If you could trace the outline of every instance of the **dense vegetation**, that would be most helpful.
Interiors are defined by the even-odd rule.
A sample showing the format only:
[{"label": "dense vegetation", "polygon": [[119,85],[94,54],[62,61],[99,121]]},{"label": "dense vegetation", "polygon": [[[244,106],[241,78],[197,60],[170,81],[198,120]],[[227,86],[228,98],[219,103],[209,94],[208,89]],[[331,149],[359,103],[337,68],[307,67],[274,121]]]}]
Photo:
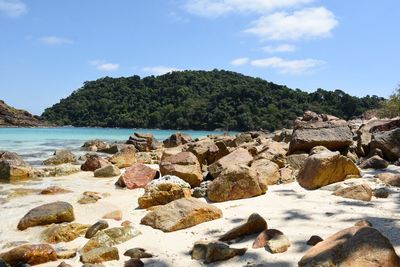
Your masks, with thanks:
[{"label": "dense vegetation", "polygon": [[83,87],[77,90],[54,106],[46,109],[42,116],[45,119],[60,125],[113,127],[157,128],[168,129],[215,129],[236,130],[263,129],[273,130],[279,128],[291,126],[293,119],[300,115],[306,110],[330,114],[347,119],[360,115],[366,110],[379,107],[382,99],[375,96],[368,96],[361,98],[351,96],[340,90],[332,91],[327,91],[320,89],[312,93],[295,90],[260,79],[246,76],[237,73],[226,71],[215,70],[211,71],[193,71],[175,72],[156,77],[152,76],[142,79],[138,76],[115,78],[106,77],[95,81],[85,82]]},{"label": "dense vegetation", "polygon": [[391,96],[390,96],[388,100],[383,103],[382,108],[378,110],[378,115],[381,117],[386,117],[391,118],[400,116],[400,84]]}]

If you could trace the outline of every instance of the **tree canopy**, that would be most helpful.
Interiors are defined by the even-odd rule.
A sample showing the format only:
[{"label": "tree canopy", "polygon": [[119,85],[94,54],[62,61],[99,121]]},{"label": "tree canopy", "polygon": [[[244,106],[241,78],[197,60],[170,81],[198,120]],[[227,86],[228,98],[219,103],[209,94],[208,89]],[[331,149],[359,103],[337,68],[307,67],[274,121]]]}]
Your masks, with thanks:
[{"label": "tree canopy", "polygon": [[237,73],[223,70],[191,71],[174,72],[159,76],[151,76],[142,78],[138,76],[115,78],[106,77],[93,81],[85,82],[82,88],[75,91],[68,97],[46,110],[41,116],[45,119],[58,125],[139,128],[181,129],[212,130],[216,129],[244,131],[242,130],[263,129],[272,130],[291,126],[294,119],[307,110],[334,115],[346,119],[358,116],[368,109],[379,108],[383,99],[376,96],[354,97],[340,90],[330,91],[319,89],[312,93],[308,93],[298,89],[294,90],[287,87]]}]

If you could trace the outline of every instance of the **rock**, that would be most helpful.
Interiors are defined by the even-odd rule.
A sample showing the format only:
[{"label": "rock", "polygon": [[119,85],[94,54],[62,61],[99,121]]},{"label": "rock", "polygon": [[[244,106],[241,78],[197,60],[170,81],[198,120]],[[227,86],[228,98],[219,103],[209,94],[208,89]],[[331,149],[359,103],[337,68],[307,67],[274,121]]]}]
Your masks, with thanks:
[{"label": "rock", "polygon": [[158,141],[154,138],[153,134],[147,133],[134,133],[134,135],[130,136],[128,141],[125,143],[134,145],[137,150],[141,152],[146,152],[157,149],[160,145]]},{"label": "rock", "polygon": [[106,148],[98,150],[100,152],[108,154],[115,154],[120,151],[120,146],[117,144],[110,144],[109,148]]},{"label": "rock", "polygon": [[56,250],[58,260],[59,259],[67,259],[74,258],[77,254],[77,250],[75,249],[70,249],[63,247],[58,247]]},{"label": "rock", "polygon": [[24,230],[30,227],[34,226],[45,225],[53,223],[71,222],[75,219],[72,205],[66,202],[59,201],[51,203],[42,205],[32,209],[21,219],[18,225],[18,230]]},{"label": "rock", "polygon": [[32,175],[36,177],[52,177],[67,176],[76,173],[80,172],[81,170],[80,166],[71,164],[72,163],[66,163],[68,164],[63,164],[55,166],[41,168],[39,169],[34,169]]},{"label": "rock", "polygon": [[354,226],[363,227],[373,227],[372,223],[367,220],[360,220],[356,222]]},{"label": "rock", "polygon": [[78,201],[79,204],[87,204],[96,203],[98,200],[102,198],[100,194],[100,193],[89,191],[85,191],[83,194],[83,195]]},{"label": "rock", "polygon": [[88,252],[81,254],[81,259],[80,257],[81,262],[86,263],[99,263],[107,261],[118,260],[119,260],[119,256],[118,249],[115,247],[100,247],[92,250]]},{"label": "rock", "polygon": [[144,264],[140,259],[133,258],[129,259],[129,260],[125,262],[124,267],[143,267],[144,265]]},{"label": "rock", "polygon": [[370,149],[369,145],[371,141],[372,135],[370,131],[373,127],[384,124],[385,124],[391,121],[389,120],[384,120],[372,119],[360,126],[358,130],[356,131],[357,137],[357,154],[361,156],[365,156],[369,153]]},{"label": "rock", "polygon": [[56,267],[73,267],[73,266],[64,262],[62,262]]},{"label": "rock", "polygon": [[96,248],[105,247],[111,247],[125,242],[141,234],[140,231],[136,230],[132,227],[116,227],[103,230],[99,231],[86,243],[82,249],[82,252],[87,252],[92,250]]},{"label": "rock", "polygon": [[40,192],[40,189],[24,188],[15,188],[10,190],[12,190],[12,192],[7,195],[7,200],[9,200],[15,198],[22,197],[30,195],[37,194]]},{"label": "rock", "polygon": [[100,220],[88,228],[85,234],[85,238],[91,239],[97,232],[105,229],[109,227],[108,222],[104,220]]},{"label": "rock", "polygon": [[0,258],[0,267],[10,267],[10,265],[5,262],[5,261]]},{"label": "rock", "polygon": [[287,162],[291,168],[292,168],[295,170],[300,170],[304,165],[306,159],[308,158],[309,154],[305,153],[300,153],[298,154],[292,154],[287,156]]},{"label": "rock", "polygon": [[143,188],[154,179],[158,177],[159,176],[159,172],[143,164],[139,163],[137,163],[127,169],[126,170],[124,174],[122,174],[116,184],[117,185],[121,187],[126,187],[129,189]]},{"label": "rock", "polygon": [[265,193],[267,189],[267,184],[260,178],[258,173],[252,169],[248,167],[243,165],[237,166],[231,166],[220,173],[218,177],[209,184],[207,192],[207,195],[210,200],[215,202],[219,202],[238,199],[248,198],[260,195]]},{"label": "rock", "polygon": [[71,152],[68,150],[63,149],[61,150],[56,150],[53,157],[50,158],[44,161],[43,162],[44,165],[58,165],[68,163],[76,163],[77,159],[75,155]]},{"label": "rock", "polygon": [[191,227],[201,223],[221,218],[222,216],[222,211],[216,207],[193,198],[183,198],[171,202],[163,206],[156,207],[151,211],[141,220],[141,224],[147,225],[165,232],[170,232]]},{"label": "rock", "polygon": [[124,220],[121,224],[121,226],[126,226],[124,227],[128,226],[132,226],[132,222],[128,220]]},{"label": "rock", "polygon": [[311,236],[309,240],[308,240],[306,244],[310,246],[314,246],[320,242],[324,241],[323,240],[322,238],[316,235],[312,235],[314,236]]},{"label": "rock", "polygon": [[376,155],[374,156],[369,158],[363,161],[359,166],[362,169],[383,169],[388,167],[389,163],[385,160],[380,157],[381,156]]},{"label": "rock", "polygon": [[364,201],[370,201],[373,195],[372,190],[369,185],[365,184],[359,184],[361,185],[356,185],[341,189],[336,190],[333,194],[333,195],[351,199],[359,200]]},{"label": "rock", "polygon": [[304,120],[296,120],[289,148],[289,153],[292,154],[297,151],[303,151],[307,152],[315,146],[323,146],[331,150],[340,150],[349,147],[353,142],[353,138],[351,130],[346,121],[340,120],[323,121],[319,120]]},{"label": "rock", "polygon": [[25,244],[27,245],[22,245],[12,249],[4,253],[0,254],[0,258],[8,264],[12,266],[19,266],[19,264],[25,264],[36,265],[53,261],[57,261],[57,256],[55,251],[50,245],[46,244]]},{"label": "rock", "polygon": [[265,159],[259,159],[254,161],[253,161],[251,165],[251,169],[255,170],[259,175],[259,179],[263,181],[264,184],[271,185],[277,184],[280,179],[280,177],[279,166],[275,163],[269,160]]},{"label": "rock", "polygon": [[209,174],[215,179],[219,176],[221,172],[231,166],[235,166],[243,164],[244,165],[249,165],[250,163],[253,159],[252,155],[245,149],[241,148],[237,149],[231,153],[223,157],[208,167]]},{"label": "rock", "polygon": [[215,161],[217,156],[219,153],[219,147],[212,140],[208,138],[204,138],[196,142],[188,143],[186,148],[185,151],[192,152],[198,159],[201,165],[207,165],[211,164]]},{"label": "rock", "polygon": [[109,159],[110,162],[115,165],[119,168],[124,168],[132,166],[133,164],[137,162],[136,153],[137,150],[132,146],[127,146],[123,148]]},{"label": "rock", "polygon": [[342,181],[348,178],[360,177],[361,173],[357,166],[349,159],[338,152],[325,151],[321,153],[312,155],[307,158],[303,167],[300,171],[297,179],[300,185],[306,189],[311,190],[316,189],[323,186]]},{"label": "rock", "polygon": [[114,177],[120,175],[121,173],[118,167],[110,164],[95,170],[94,173],[94,177],[106,177],[104,178],[110,177]]},{"label": "rock", "polygon": [[66,224],[54,224],[50,226],[41,233],[41,238],[43,242],[50,243],[69,242],[76,239],[77,238],[85,233],[90,225],[86,225],[77,223],[70,223]]},{"label": "rock", "polygon": [[169,156],[163,156],[160,163],[160,169],[161,175],[172,175],[176,176],[189,183],[193,187],[199,186],[203,179],[203,177],[200,164],[198,160],[194,154],[190,152],[181,152],[177,154]]},{"label": "rock", "polygon": [[208,185],[212,182],[210,181],[203,181],[200,185],[199,187],[195,187],[192,192],[192,196],[196,198],[203,198],[207,197],[207,193]]},{"label": "rock", "polygon": [[61,188],[63,187],[54,186],[50,186],[40,191],[40,193],[38,194],[45,195],[53,195],[60,194],[71,193],[72,191],[67,189]]},{"label": "rock", "polygon": [[226,244],[222,242],[214,241],[199,241],[194,244],[191,254],[192,259],[199,260],[204,260],[204,263],[207,264],[218,261],[228,260],[229,259],[236,256],[241,256],[245,254],[248,248],[235,249],[237,248],[231,248]]},{"label": "rock", "polygon": [[379,180],[380,180],[387,185],[398,187],[400,187],[400,173],[396,174],[392,173],[381,173],[376,176]]},{"label": "rock", "polygon": [[388,197],[390,193],[389,192],[386,188],[382,187],[384,188],[378,188],[373,190],[373,195],[377,198],[386,198]]},{"label": "rock", "polygon": [[265,229],[265,230],[261,232],[253,243],[252,247],[256,249],[259,248],[265,247],[267,249],[272,253],[282,253],[286,251],[290,245],[290,243],[286,236],[280,231],[275,229]]},{"label": "rock", "polygon": [[346,266],[350,267],[367,266],[400,266],[400,261],[394,249],[389,240],[385,237],[377,230],[371,227],[358,227],[356,226],[342,230],[311,248],[306,253],[298,263],[298,267],[327,266]]},{"label": "rock", "polygon": [[3,179],[9,181],[14,180],[26,179],[30,177],[30,174],[32,170],[31,166],[25,162],[23,160],[17,153],[0,151],[0,180]]},{"label": "rock", "polygon": [[259,214],[255,213],[254,213],[249,216],[249,217],[246,223],[245,223],[230,230],[219,238],[219,241],[229,241],[247,235],[249,235],[261,232],[267,229],[267,223]]},{"label": "rock", "polygon": [[83,267],[107,267],[102,264],[98,264],[86,263],[81,266]]},{"label": "rock", "polygon": [[183,187],[177,184],[171,183],[159,183],[155,185],[150,184],[145,188],[145,192],[143,196],[139,197],[138,200],[139,208],[148,208],[154,206],[160,205],[164,205],[178,199],[183,198],[188,198],[191,196],[191,192],[189,188]]},{"label": "rock", "polygon": [[96,152],[96,151],[105,150],[110,148],[110,145],[106,142],[102,140],[96,139],[92,140],[89,140],[85,142],[82,146],[82,147],[84,150]]},{"label": "rock", "polygon": [[115,210],[106,214],[101,218],[106,219],[112,219],[118,221],[122,220],[122,218],[123,214],[121,210]]},{"label": "rock", "polygon": [[[384,155],[385,159],[392,161],[395,161],[400,158],[400,125],[396,128],[386,131],[381,131],[373,132],[372,137],[372,139],[370,145],[370,149],[378,148],[381,149]],[[400,124],[400,119],[399,122]]]},{"label": "rock", "polygon": [[175,184],[183,188],[186,188],[191,189],[191,188],[190,184],[189,184],[180,178],[176,176],[170,175],[165,175],[158,179],[155,179],[148,184],[150,186],[158,186],[158,185],[167,183],[170,184]]},{"label": "rock", "polygon": [[141,248],[134,248],[126,251],[123,255],[132,258],[140,259],[143,258],[151,258],[154,256],[151,254],[146,252],[146,250]]},{"label": "rock", "polygon": [[280,174],[280,178],[279,182],[285,184],[293,182],[296,180],[298,173],[298,171],[293,170],[290,166],[282,168],[279,170]]},{"label": "rock", "polygon": [[110,164],[110,162],[109,162],[102,157],[98,155],[94,154],[89,154],[88,156],[87,154],[84,164],[81,165],[81,170],[84,171],[94,171],[101,168],[106,166]]},{"label": "rock", "polygon": [[179,133],[172,134],[170,137],[163,141],[164,147],[167,148],[179,146],[185,144],[186,144],[192,141],[192,138],[188,135],[184,134],[177,132]]}]

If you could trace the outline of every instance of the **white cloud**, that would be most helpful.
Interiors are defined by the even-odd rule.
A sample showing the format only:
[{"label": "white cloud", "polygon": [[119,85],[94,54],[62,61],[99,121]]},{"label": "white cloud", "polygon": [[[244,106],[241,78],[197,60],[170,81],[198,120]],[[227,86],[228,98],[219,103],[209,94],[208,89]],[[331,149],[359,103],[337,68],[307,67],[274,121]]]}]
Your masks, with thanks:
[{"label": "white cloud", "polygon": [[216,17],[224,15],[230,13],[248,13],[252,12],[259,13],[263,13],[270,12],[277,9],[294,7],[314,2],[314,0],[187,0],[184,8],[189,12],[196,15],[206,17]]},{"label": "white cloud", "polygon": [[39,41],[43,43],[43,44],[50,45],[56,45],[69,44],[73,44],[74,42],[70,39],[54,36],[46,36],[39,38]]},{"label": "white cloud", "polygon": [[2,13],[10,17],[18,17],[26,13],[27,11],[27,7],[22,1],[18,0],[0,0],[0,13]]},{"label": "white cloud", "polygon": [[245,30],[245,32],[253,34],[264,40],[293,40],[309,38],[323,37],[327,37],[331,35],[331,31],[339,24],[333,13],[324,7],[315,7],[313,8],[308,8],[296,11],[291,14],[284,12],[279,12],[269,15],[263,16],[252,23],[252,27]]},{"label": "white cloud", "polygon": [[266,46],[262,48],[264,52],[269,53],[282,53],[287,52],[287,53],[296,51],[297,47],[293,45],[287,44],[280,44],[282,45],[272,46]]},{"label": "white cloud", "polygon": [[179,69],[171,67],[161,66],[155,66],[153,67],[145,67],[141,69],[145,72],[146,72],[150,73],[154,75],[161,75],[175,71],[180,71]]},{"label": "white cloud", "polygon": [[309,73],[318,68],[324,65],[326,62],[321,60],[311,59],[293,60],[289,60],[283,59],[279,57],[269,57],[271,58],[259,59],[251,61],[251,65],[256,67],[265,68],[269,68],[277,70],[281,73],[286,74],[300,74]]},{"label": "white cloud", "polygon": [[231,65],[235,66],[239,66],[247,64],[249,62],[249,58],[247,57],[241,57],[243,58],[238,58],[231,61]]},{"label": "white cloud", "polygon": [[112,63],[106,62],[103,60],[94,60],[89,62],[91,65],[95,66],[97,70],[107,72],[115,71],[119,69],[119,64]]}]

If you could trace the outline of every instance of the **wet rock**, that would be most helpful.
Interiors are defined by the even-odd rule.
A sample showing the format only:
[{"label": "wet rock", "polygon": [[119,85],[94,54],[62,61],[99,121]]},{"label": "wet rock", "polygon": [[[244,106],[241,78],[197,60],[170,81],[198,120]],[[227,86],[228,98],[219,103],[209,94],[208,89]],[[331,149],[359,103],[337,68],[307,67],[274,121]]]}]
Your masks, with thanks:
[{"label": "wet rock", "polygon": [[53,223],[71,222],[75,219],[72,205],[66,202],[60,201],[42,205],[32,209],[21,219],[18,225],[18,230],[24,230],[32,226],[45,225]]},{"label": "wet rock", "polygon": [[102,199],[102,195],[101,197],[100,193],[96,192],[89,191],[85,191],[83,194],[83,195],[78,201],[79,204],[88,204],[95,203],[100,199]]},{"label": "wet rock", "polygon": [[242,164],[248,166],[253,159],[252,155],[245,149],[241,148],[239,148],[224,157],[223,157],[208,167],[209,174],[215,179],[219,176],[221,172],[229,168],[230,167],[240,165]]},{"label": "wet rock", "polygon": [[145,249],[139,248],[128,249],[124,254],[124,256],[127,256],[131,258],[141,259],[142,258],[151,258],[154,256],[150,253],[147,253]]},{"label": "wet rock", "polygon": [[100,247],[89,251],[89,252],[82,253],[80,258],[81,262],[86,263],[101,263],[106,261],[119,260],[119,256],[118,249],[115,247]]},{"label": "wet rock", "polygon": [[342,181],[348,178],[360,177],[361,173],[357,166],[348,158],[342,155],[338,152],[325,151],[320,153],[312,155],[307,158],[303,167],[300,171],[298,175],[297,179],[300,185],[306,189],[311,190],[319,188],[323,186]]},{"label": "wet rock", "polygon": [[203,177],[200,164],[197,158],[193,153],[189,152],[181,152],[174,155],[167,156],[163,156],[160,163],[160,169],[161,175],[172,175],[176,176],[189,183],[193,187],[199,186],[203,179]]},{"label": "wet rock", "polygon": [[19,264],[26,264],[35,265],[57,260],[57,256],[55,251],[50,245],[44,244],[26,244],[28,245],[23,245],[12,249],[4,253],[0,254],[0,258],[7,263],[12,266],[16,266]]},{"label": "wet rock", "polygon": [[186,144],[192,141],[192,138],[188,135],[184,134],[177,132],[179,133],[172,134],[170,137],[163,141],[164,147],[167,148],[179,146],[185,144]]},{"label": "wet rock", "polygon": [[163,206],[156,207],[151,211],[141,220],[141,224],[147,225],[165,232],[170,232],[191,227],[198,224],[217,219],[222,217],[222,211],[216,207],[193,198],[183,198],[171,202]]},{"label": "wet rock", "polygon": [[121,210],[115,210],[113,211],[112,211],[106,214],[101,218],[106,219],[112,219],[118,221],[122,220],[122,218],[123,214]]},{"label": "wet rock", "polygon": [[30,165],[23,161],[23,160],[17,153],[0,151],[0,180],[13,181],[29,178],[31,176],[32,168]]},{"label": "wet rock", "polygon": [[377,188],[373,190],[373,195],[377,198],[386,198],[388,197],[390,193],[389,192],[386,188],[382,187],[384,188]]},{"label": "wet rock", "polygon": [[81,165],[81,170],[84,171],[94,171],[101,168],[106,166],[110,164],[110,162],[109,162],[102,157],[98,155],[94,154],[89,154],[91,155],[87,155],[86,158],[85,162]]},{"label": "wet rock", "polygon": [[115,154],[110,158],[109,157],[109,162],[110,162],[115,165],[119,168],[124,168],[132,166],[133,164],[137,162],[136,153],[137,150],[132,146],[127,146],[123,148],[119,151],[119,152]]},{"label": "wet rock", "polygon": [[396,173],[381,173],[375,176],[377,177],[377,178],[387,185],[398,187],[400,187],[400,173],[394,174]]},{"label": "wet rock", "polygon": [[372,190],[369,185],[365,184],[362,184],[358,185],[352,186],[345,188],[339,189],[334,192],[333,195],[338,196],[342,196],[340,197],[346,198],[364,201],[370,201],[373,195]]},{"label": "wet rock", "polygon": [[237,248],[231,248],[226,244],[222,242],[214,241],[199,241],[194,244],[191,254],[192,259],[199,260],[204,260],[204,263],[207,264],[218,261],[228,260],[229,259],[236,256],[241,256],[245,254],[248,248],[235,249]]},{"label": "wet rock", "polygon": [[98,231],[103,230],[109,227],[108,222],[104,220],[100,220],[88,228],[85,234],[85,238],[91,239]]},{"label": "wet rock", "polygon": [[356,226],[342,230],[311,248],[306,253],[298,263],[299,267],[326,266],[346,266],[350,267],[367,266],[400,266],[400,261],[394,249],[389,240],[385,237],[377,230],[371,227],[358,227]]},{"label": "wet rock", "polygon": [[121,187],[126,187],[129,189],[143,188],[154,179],[158,177],[159,175],[158,171],[143,164],[139,163],[137,163],[127,169],[126,170],[124,174],[122,174],[116,184],[117,185]]},{"label": "wet rock", "polygon": [[69,242],[77,238],[85,233],[90,225],[85,224],[73,223],[69,223],[67,224],[54,224],[50,226],[41,233],[41,238],[43,242],[50,243]]},{"label": "wet rock", "polygon": [[369,158],[363,161],[359,166],[362,169],[384,169],[388,167],[389,163],[385,160],[380,157],[381,156],[376,155],[374,156]]},{"label": "wet rock", "polygon": [[44,165],[58,165],[68,163],[76,163],[77,159],[75,155],[71,152],[68,150],[63,150],[65,149],[61,150],[56,150],[53,156],[50,158],[44,161],[43,162]]},{"label": "wet rock", "polygon": [[322,238],[316,235],[314,235],[310,237],[306,244],[310,246],[314,246],[320,242],[324,241],[323,240]]},{"label": "wet rock", "polygon": [[107,178],[108,177],[112,177],[120,175],[121,173],[118,167],[110,164],[95,170],[94,173],[94,177],[103,177]]},{"label": "wet rock", "polygon": [[245,223],[230,230],[219,238],[220,241],[227,241],[239,238],[240,237],[247,235],[249,235],[261,232],[267,229],[267,223],[264,218],[262,218],[259,214],[255,213],[254,213],[249,216],[249,217],[246,223]]},{"label": "wet rock", "polygon": [[40,191],[39,195],[40,194],[45,195],[53,195],[60,194],[71,193],[72,191],[67,189],[61,188],[63,187],[54,186],[50,186]]},{"label": "wet rock", "polygon": [[252,169],[246,166],[242,165],[232,166],[229,167],[219,174],[219,176],[208,185],[207,195],[210,200],[215,202],[219,202],[238,199],[248,198],[260,195],[265,193],[267,189],[267,185],[264,180],[260,179],[259,174]]}]

